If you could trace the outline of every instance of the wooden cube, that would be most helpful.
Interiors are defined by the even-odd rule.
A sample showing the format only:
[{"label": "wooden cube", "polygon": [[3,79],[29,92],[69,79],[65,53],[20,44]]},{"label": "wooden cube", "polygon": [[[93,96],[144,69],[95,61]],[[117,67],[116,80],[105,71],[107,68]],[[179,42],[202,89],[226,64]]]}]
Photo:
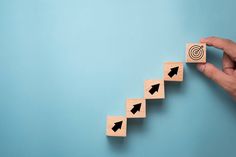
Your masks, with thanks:
[{"label": "wooden cube", "polygon": [[126,117],[129,118],[145,118],[146,116],[146,100],[144,99],[138,98],[136,99],[127,99],[126,102]]},{"label": "wooden cube", "polygon": [[126,136],[127,126],[127,118],[123,116],[107,116],[107,119],[106,134],[108,136],[124,137]]},{"label": "wooden cube", "polygon": [[164,80],[146,80],[144,84],[144,98],[147,99],[164,99],[165,97],[164,84]]},{"label": "wooden cube", "polygon": [[183,63],[181,62],[166,62],[164,65],[164,80],[167,81],[183,81]]},{"label": "wooden cube", "polygon": [[206,44],[202,43],[190,43],[186,45],[186,62],[189,63],[205,63],[206,61]]}]

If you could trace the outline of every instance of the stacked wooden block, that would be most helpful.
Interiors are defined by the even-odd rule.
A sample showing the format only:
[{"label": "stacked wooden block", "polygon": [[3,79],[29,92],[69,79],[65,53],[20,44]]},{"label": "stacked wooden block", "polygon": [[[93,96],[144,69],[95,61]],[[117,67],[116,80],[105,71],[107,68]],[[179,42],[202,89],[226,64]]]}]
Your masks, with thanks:
[{"label": "stacked wooden block", "polygon": [[[121,137],[125,137],[127,134],[127,118],[145,118],[146,116],[146,100],[149,99],[164,99],[165,97],[165,82],[170,81],[182,82],[183,81],[184,71],[183,63],[181,62],[168,62],[164,64],[164,78],[159,80],[146,80],[144,83],[144,98],[139,98],[127,99],[126,102],[126,115],[124,116],[107,116],[107,120],[106,133],[107,136]],[[189,63],[205,63],[206,61],[206,45],[204,44],[196,43],[186,44],[186,62]]]}]

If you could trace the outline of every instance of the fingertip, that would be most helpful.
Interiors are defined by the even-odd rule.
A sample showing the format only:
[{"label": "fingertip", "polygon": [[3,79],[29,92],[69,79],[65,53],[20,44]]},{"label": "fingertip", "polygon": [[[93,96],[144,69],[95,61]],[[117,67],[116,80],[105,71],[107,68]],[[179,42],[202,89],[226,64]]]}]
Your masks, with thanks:
[{"label": "fingertip", "polygon": [[206,43],[207,39],[205,38],[201,38],[200,41],[202,43]]},{"label": "fingertip", "polygon": [[215,37],[203,37],[205,38],[201,38],[200,41],[202,43],[204,43],[209,44],[212,39],[213,38]]}]

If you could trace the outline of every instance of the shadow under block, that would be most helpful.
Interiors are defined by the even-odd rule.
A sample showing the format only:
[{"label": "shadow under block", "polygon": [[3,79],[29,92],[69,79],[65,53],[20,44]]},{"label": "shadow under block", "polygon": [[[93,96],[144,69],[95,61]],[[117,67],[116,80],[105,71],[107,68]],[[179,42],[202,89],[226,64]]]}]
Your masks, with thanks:
[{"label": "shadow under block", "polygon": [[126,102],[126,117],[129,118],[145,118],[146,116],[146,100],[144,99],[138,98],[136,99],[127,99]]},{"label": "shadow under block", "polygon": [[167,62],[165,63],[164,64],[164,80],[167,81],[179,81],[179,82],[183,81],[183,71],[184,73],[183,63],[181,62]]},{"label": "shadow under block", "polygon": [[186,62],[189,63],[205,63],[206,61],[206,44],[202,43],[188,43],[186,46]]},{"label": "shadow under block", "polygon": [[164,99],[165,97],[164,82],[164,80],[146,80],[144,84],[144,98],[147,99]]},{"label": "shadow under block", "polygon": [[124,137],[126,136],[127,126],[127,118],[123,116],[107,116],[107,119],[106,134],[108,136]]}]

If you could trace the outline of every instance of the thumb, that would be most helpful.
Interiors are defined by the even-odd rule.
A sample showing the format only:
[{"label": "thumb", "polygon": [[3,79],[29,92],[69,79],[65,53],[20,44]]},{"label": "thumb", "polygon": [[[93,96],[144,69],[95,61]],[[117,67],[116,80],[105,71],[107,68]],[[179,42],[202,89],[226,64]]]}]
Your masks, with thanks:
[{"label": "thumb", "polygon": [[219,85],[224,89],[227,91],[229,91],[231,89],[230,86],[230,77],[228,75],[221,71],[213,65],[209,63],[206,63],[202,64],[197,64],[197,66],[198,70],[204,74],[206,76],[215,82]]}]

